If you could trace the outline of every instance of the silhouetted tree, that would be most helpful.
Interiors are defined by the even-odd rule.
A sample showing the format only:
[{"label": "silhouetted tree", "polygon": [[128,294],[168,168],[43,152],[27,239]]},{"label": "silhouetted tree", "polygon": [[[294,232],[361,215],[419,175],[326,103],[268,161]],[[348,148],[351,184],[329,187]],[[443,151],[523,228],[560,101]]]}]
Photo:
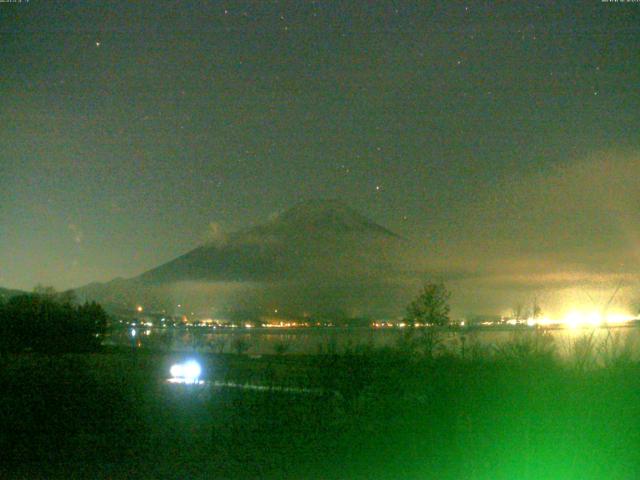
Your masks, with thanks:
[{"label": "silhouetted tree", "polygon": [[429,282],[425,284],[422,291],[417,298],[408,305],[407,310],[406,322],[412,325],[417,323],[438,326],[443,326],[449,323],[450,306],[449,305],[450,293],[442,283]]},{"label": "silhouetted tree", "polygon": [[58,294],[54,287],[50,286],[45,286],[41,284],[38,284],[34,287],[33,292],[34,294],[40,297],[54,299]]},{"label": "silhouetted tree", "polygon": [[[442,336],[440,330],[431,327],[443,326],[449,324],[449,314],[450,310],[449,303],[450,293],[442,283],[429,282],[425,284],[419,296],[408,305],[405,321],[409,325],[400,341],[401,350],[413,354],[419,354],[428,358],[432,358],[436,350],[442,344]],[[414,328],[417,324],[424,325],[421,329]]]},{"label": "silhouetted tree", "polygon": [[95,303],[75,304],[71,293],[58,294],[50,287],[38,286],[33,294],[18,295],[11,298],[2,309],[0,316],[0,346],[5,350],[21,351],[27,349],[49,353],[58,352],[95,350],[99,346],[107,327],[107,316],[101,306]]},{"label": "silhouetted tree", "polygon": [[511,318],[517,321],[521,320],[526,317],[524,307],[522,303],[517,303],[513,308],[511,312]]},{"label": "silhouetted tree", "polygon": [[76,314],[75,329],[79,337],[78,342],[86,341],[93,344],[94,349],[99,346],[103,336],[106,332],[108,319],[107,315],[103,308],[95,302],[87,303],[76,307]]},{"label": "silhouetted tree", "polygon": [[535,319],[542,317],[542,310],[537,300],[537,298],[535,298],[533,302],[532,311],[532,318]]}]

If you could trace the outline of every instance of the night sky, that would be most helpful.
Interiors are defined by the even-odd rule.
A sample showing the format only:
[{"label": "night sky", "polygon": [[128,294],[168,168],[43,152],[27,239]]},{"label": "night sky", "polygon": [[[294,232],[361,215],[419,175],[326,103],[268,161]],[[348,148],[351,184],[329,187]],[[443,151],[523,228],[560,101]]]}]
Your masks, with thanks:
[{"label": "night sky", "polygon": [[640,4],[591,1],[467,2],[262,1],[248,2],[60,2],[26,1],[0,4],[0,286],[29,289],[39,282],[65,288],[138,274],[190,250],[214,233],[255,225],[304,198],[336,198],[418,245],[426,263],[466,291],[466,307],[482,306],[485,292],[510,292],[504,304],[552,290],[585,285],[606,290],[621,280],[633,290],[640,267]]}]

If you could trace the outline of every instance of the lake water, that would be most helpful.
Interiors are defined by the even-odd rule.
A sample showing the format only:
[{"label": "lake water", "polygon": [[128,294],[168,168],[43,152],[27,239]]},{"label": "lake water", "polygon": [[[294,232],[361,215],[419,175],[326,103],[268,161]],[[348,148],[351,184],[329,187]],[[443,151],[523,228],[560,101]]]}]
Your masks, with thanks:
[{"label": "lake water", "polygon": [[[134,329],[123,329],[112,333],[106,340],[106,344],[169,349],[173,351],[195,350],[222,353],[236,352],[239,347],[248,354],[258,355],[275,353],[281,348],[288,354],[341,353],[355,348],[371,346],[375,347],[396,346],[407,330],[398,328],[280,328],[225,329],[193,328],[143,328]],[[576,340],[593,335],[593,339],[598,346],[606,340],[630,347],[636,356],[640,357],[640,326],[634,325],[607,329],[603,328],[553,329],[545,331],[552,338],[558,353],[564,355],[571,351]],[[488,327],[471,331],[459,330],[442,332],[443,343],[449,350],[460,351],[463,344],[468,348],[475,343],[488,348],[497,347],[524,335],[532,334],[533,330],[526,328],[510,328]]]}]

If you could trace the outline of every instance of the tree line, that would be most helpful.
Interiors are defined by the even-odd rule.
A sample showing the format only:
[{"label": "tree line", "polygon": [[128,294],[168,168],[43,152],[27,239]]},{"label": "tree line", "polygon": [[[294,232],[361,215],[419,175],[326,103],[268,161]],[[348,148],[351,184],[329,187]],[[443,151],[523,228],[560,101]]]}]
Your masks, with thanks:
[{"label": "tree line", "polygon": [[106,331],[108,317],[102,306],[94,302],[78,303],[72,291],[60,293],[49,287],[36,287],[33,292],[14,296],[5,301],[0,298],[0,352],[14,352],[31,351],[45,353],[84,352],[97,350]]}]

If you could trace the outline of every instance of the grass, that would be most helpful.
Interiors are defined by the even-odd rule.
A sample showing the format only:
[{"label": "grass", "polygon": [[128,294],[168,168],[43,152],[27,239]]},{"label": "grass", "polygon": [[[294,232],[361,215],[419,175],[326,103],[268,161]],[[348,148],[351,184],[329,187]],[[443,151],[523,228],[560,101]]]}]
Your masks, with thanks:
[{"label": "grass", "polygon": [[93,354],[46,356],[29,354],[5,356],[0,359],[0,449],[2,478],[135,478],[454,479],[630,479],[640,476],[640,364],[633,358],[631,346],[615,335],[598,342],[587,336],[572,343],[568,360],[561,361],[553,343],[541,333],[519,335],[497,350],[480,349],[470,338],[462,349],[425,354],[425,349],[377,349],[362,346],[340,354],[328,353],[306,356],[268,355],[255,359],[242,355],[201,355],[206,373],[216,380],[279,386],[305,386],[325,392],[308,395],[223,389],[197,391],[170,387],[161,382],[177,355],[166,353],[115,351]]}]

